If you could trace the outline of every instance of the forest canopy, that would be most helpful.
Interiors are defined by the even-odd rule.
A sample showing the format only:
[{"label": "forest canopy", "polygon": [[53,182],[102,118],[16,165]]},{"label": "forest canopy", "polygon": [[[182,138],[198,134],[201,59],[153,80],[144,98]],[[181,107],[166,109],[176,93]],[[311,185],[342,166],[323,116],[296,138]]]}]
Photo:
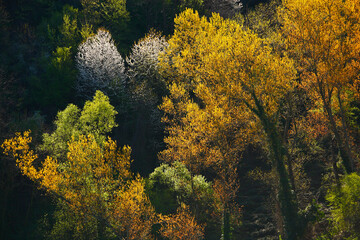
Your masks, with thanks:
[{"label": "forest canopy", "polygon": [[360,0],[272,0],[268,1],[196,0],[70,0],[62,1],[40,0],[0,0],[0,190],[0,239],[76,239],[80,240],[135,239],[187,240],[214,239],[272,239],[301,240],[360,239],[360,151]]}]

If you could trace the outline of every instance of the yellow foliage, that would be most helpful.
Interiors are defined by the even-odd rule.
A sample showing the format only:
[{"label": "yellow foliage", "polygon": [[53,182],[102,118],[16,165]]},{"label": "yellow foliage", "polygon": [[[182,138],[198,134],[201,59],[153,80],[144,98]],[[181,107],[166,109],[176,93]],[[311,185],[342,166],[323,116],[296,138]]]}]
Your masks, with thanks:
[{"label": "yellow foliage", "polygon": [[[359,87],[358,83],[360,67],[360,0],[312,0],[308,1],[300,0],[284,0],[284,7],[280,12],[283,19],[283,33],[286,38],[290,53],[298,59],[298,68],[301,74],[302,81],[301,86],[308,91],[310,96],[323,108],[329,123],[330,128],[335,137],[343,163],[347,173],[354,171],[354,158],[351,149],[351,138],[349,135],[350,130],[347,117],[347,110],[349,107],[349,103],[359,96]],[[336,121],[336,113],[339,113],[341,124]]]},{"label": "yellow foliage", "polygon": [[284,0],[284,9],[280,12],[284,22],[283,32],[285,37],[287,38],[290,52],[299,59],[299,68],[302,73],[303,86],[322,98],[330,105],[333,90],[341,90],[354,86],[354,81],[358,80],[358,75],[360,67],[360,0],[312,0],[308,1],[300,0]]},{"label": "yellow foliage", "polygon": [[[164,75],[168,79],[170,95],[165,98],[161,108],[165,113],[163,120],[167,125],[168,136],[164,139],[168,148],[159,154],[160,158],[168,162],[177,161],[184,162],[192,172],[208,167],[214,167],[223,183],[235,186],[236,170],[239,154],[247,143],[258,139],[260,127],[259,114],[262,109],[267,116],[271,117],[277,112],[281,100],[287,92],[291,91],[295,85],[295,70],[292,62],[286,57],[281,57],[273,53],[267,42],[234,21],[222,18],[217,14],[213,14],[211,18],[199,17],[198,13],[188,8],[175,19],[175,30],[165,54],[161,56],[160,63]],[[228,194],[234,197],[234,192]]]},{"label": "yellow foliage", "polygon": [[204,227],[196,223],[195,218],[191,215],[187,206],[183,204],[178,210],[176,214],[168,216],[160,216],[160,221],[164,227],[161,230],[161,234],[162,236],[172,240],[194,240],[203,239],[204,235]]},{"label": "yellow foliage", "polygon": [[149,239],[151,227],[155,220],[155,213],[144,190],[144,181],[138,176],[134,179],[133,175],[130,170],[130,156],[131,150],[128,146],[118,149],[115,142],[109,138],[104,144],[103,148],[98,144],[92,135],[86,136],[80,135],[78,140],[72,139],[68,144],[69,151],[67,155],[67,161],[60,163],[55,159],[48,157],[43,161],[42,166],[37,169],[33,165],[38,156],[30,149],[29,145],[31,142],[30,132],[24,132],[24,134],[16,133],[16,137],[4,141],[2,145],[5,154],[12,155],[16,160],[18,166],[23,174],[39,184],[39,186],[54,196],[67,203],[73,211],[87,218],[94,218],[101,222],[105,222],[108,227],[111,226],[112,230],[120,236],[126,236],[127,239]]},{"label": "yellow foliage", "polygon": [[150,233],[152,226],[155,222],[157,220],[155,214],[154,209],[151,204],[146,194],[145,195],[144,182],[138,175],[134,180],[132,180],[128,186],[122,188],[116,194],[116,202],[117,204],[113,206],[112,213],[114,218],[119,226],[121,226],[121,231],[126,233],[126,239],[151,239]]},{"label": "yellow foliage", "polygon": [[171,83],[183,84],[185,88],[194,90],[205,102],[207,93],[216,92],[217,100],[246,101],[254,108],[254,102],[253,95],[260,99],[267,112],[272,113],[276,110],[282,96],[294,87],[295,71],[290,60],[285,57],[280,57],[275,55],[265,41],[252,32],[244,30],[242,26],[234,21],[222,18],[216,13],[208,21],[205,17],[201,18],[189,8],[175,19],[176,26],[174,35],[169,41],[169,47],[166,53],[161,59],[161,63],[164,74]]},{"label": "yellow foliage", "polygon": [[217,14],[213,14],[211,18],[199,17],[198,13],[188,8],[175,19],[175,29],[174,34],[169,41],[169,46],[164,54],[160,58],[161,72],[168,82],[170,93],[160,107],[165,113],[163,120],[166,124],[166,130],[168,134],[164,140],[168,147],[159,154],[160,159],[170,162],[177,161],[185,163],[192,173],[198,172],[205,168],[216,173],[216,187],[224,213],[235,197],[238,187],[237,172],[236,168],[242,151],[249,142],[258,141],[259,136],[263,136],[262,129],[270,126],[264,126],[264,122],[273,120],[285,95],[295,87],[295,69],[291,60],[285,56],[279,56],[273,51],[268,42],[234,21],[222,18]]},{"label": "yellow foliage", "polygon": [[31,143],[32,139],[29,135],[30,135],[30,131],[26,131],[23,135],[17,132],[15,137],[11,139],[6,139],[1,146],[4,150],[4,153],[8,155],[12,155],[16,160],[17,165],[20,169],[24,175],[28,176],[31,180],[36,180],[40,178],[39,173],[32,164],[39,157],[31,149],[30,151],[29,143]]}]

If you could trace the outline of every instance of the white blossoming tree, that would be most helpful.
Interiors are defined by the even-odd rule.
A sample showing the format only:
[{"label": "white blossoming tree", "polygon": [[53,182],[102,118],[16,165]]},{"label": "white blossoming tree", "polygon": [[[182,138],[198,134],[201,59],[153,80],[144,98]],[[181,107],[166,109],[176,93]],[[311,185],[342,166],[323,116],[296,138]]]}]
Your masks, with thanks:
[{"label": "white blossoming tree", "polygon": [[161,100],[162,95],[161,91],[165,89],[165,85],[160,76],[158,69],[158,60],[159,54],[165,50],[168,45],[164,37],[154,31],[150,31],[144,38],[139,40],[132,48],[130,55],[125,59],[128,65],[127,76],[128,76],[133,97],[142,104],[155,106],[158,105],[158,100]]},{"label": "white blossoming tree", "polygon": [[115,95],[123,90],[126,78],[125,71],[124,61],[116,47],[110,33],[104,29],[99,29],[96,35],[90,37],[79,46],[76,58],[76,62],[79,73],[76,87],[78,95],[87,99],[91,98],[94,94],[96,90],[100,90],[109,95]]},{"label": "white blossoming tree", "polygon": [[[126,59],[127,66],[128,88],[129,93],[132,99],[132,107],[135,112],[132,120],[134,132],[131,145],[140,152],[147,153],[141,156],[139,154],[138,159],[148,159],[151,154],[157,152],[161,149],[163,128],[161,121],[161,114],[159,109],[157,108],[166,92],[166,86],[159,73],[158,60],[159,54],[164,51],[168,44],[164,37],[154,31],[150,31],[146,36],[134,44],[129,55]],[[148,160],[141,164],[148,164],[152,161]]]}]

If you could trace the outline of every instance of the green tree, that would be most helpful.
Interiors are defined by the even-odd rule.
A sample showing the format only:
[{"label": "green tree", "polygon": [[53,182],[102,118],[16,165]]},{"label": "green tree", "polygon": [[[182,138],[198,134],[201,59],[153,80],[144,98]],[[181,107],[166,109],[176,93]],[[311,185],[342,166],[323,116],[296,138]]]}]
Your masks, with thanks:
[{"label": "green tree", "polygon": [[73,90],[76,78],[76,71],[72,57],[71,47],[59,47],[51,54],[50,63],[48,58],[43,58],[42,60],[45,67],[43,74],[39,76],[32,76],[30,82],[30,90],[33,102],[40,108],[47,108],[47,112],[50,108],[53,112],[56,109],[64,107],[73,97]]},{"label": "green tree", "polygon": [[117,126],[115,122],[115,116],[117,113],[114,108],[110,103],[108,97],[101,92],[97,91],[92,101],[87,101],[82,109],[80,109],[71,103],[65,110],[59,112],[55,121],[54,122],[56,128],[52,134],[45,133],[43,136],[43,143],[40,147],[40,149],[46,151],[52,156],[60,160],[66,158],[66,154],[68,151],[68,143],[73,137],[77,138],[81,135],[88,134],[92,134],[98,143],[101,144],[106,138],[106,134],[110,133],[113,128]]},{"label": "green tree", "polygon": [[[183,203],[187,205],[191,208],[197,209],[197,215],[202,215],[202,222],[206,221],[206,215],[208,218],[211,214],[215,199],[211,184],[201,175],[192,176],[191,174],[184,164],[179,162],[174,162],[171,166],[167,164],[163,164],[155,169],[149,176],[148,184],[148,188],[150,192],[150,199],[154,200],[153,203],[155,208],[161,211],[160,212],[165,214],[170,213],[175,213],[177,207]],[[163,199],[162,195],[167,197]],[[192,194],[194,190],[195,194]]]},{"label": "green tree", "polygon": [[357,173],[351,173],[353,174],[346,175],[341,181],[340,189],[338,186],[334,186],[328,193],[326,196],[326,200],[330,203],[333,222],[333,225],[337,233],[344,237],[351,234],[351,239],[360,239],[360,231],[359,227],[360,221],[360,177]]}]

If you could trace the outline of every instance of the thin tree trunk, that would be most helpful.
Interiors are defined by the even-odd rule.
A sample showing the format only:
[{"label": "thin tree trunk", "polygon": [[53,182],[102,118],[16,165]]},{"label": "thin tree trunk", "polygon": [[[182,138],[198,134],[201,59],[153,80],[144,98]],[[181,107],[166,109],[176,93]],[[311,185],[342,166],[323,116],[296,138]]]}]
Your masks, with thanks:
[{"label": "thin tree trunk", "polygon": [[284,226],[286,234],[286,239],[291,240],[296,240],[300,235],[300,227],[298,221],[298,215],[297,210],[298,210],[294,195],[291,190],[288,173],[285,167],[284,160],[284,146],[275,124],[271,119],[266,113],[262,105],[255,95],[256,94],[252,94],[256,105],[256,109],[252,109],[259,118],[260,119],[268,140],[270,147],[271,157],[275,166],[279,179],[279,200],[282,214],[284,217]]},{"label": "thin tree trunk", "polygon": [[338,171],[337,164],[337,160],[334,150],[334,146],[335,148],[333,141],[331,141],[331,147],[332,163],[333,169],[335,177],[336,183],[339,189],[340,185],[340,181]]},{"label": "thin tree trunk", "polygon": [[342,158],[345,169],[348,174],[352,172],[353,172],[353,170],[351,166],[351,162],[350,157],[343,145],[343,140],[337,128],[335,120],[330,106],[324,102],[324,108],[328,115],[330,123],[330,126],[335,136],[336,142],[337,143],[341,158]]},{"label": "thin tree trunk", "polygon": [[[289,153],[287,151],[287,159],[289,176],[291,184],[292,189],[294,192],[294,193],[296,192],[295,179],[293,171],[292,160],[292,159]],[[296,197],[296,193],[294,196]]]},{"label": "thin tree trunk", "polygon": [[344,131],[344,136],[345,140],[344,144],[345,150],[347,153],[350,159],[350,165],[352,170],[354,170],[354,159],[351,152],[349,136],[348,131],[349,128],[347,123],[345,111],[343,107],[340,90],[337,91],[337,96],[339,104],[340,110],[340,114]]},{"label": "thin tree trunk", "polygon": [[[283,137],[283,143],[285,147],[286,145],[286,153],[287,161],[289,176],[291,184],[292,189],[294,192],[294,193],[296,192],[295,181],[294,173],[293,172],[292,159],[288,150],[288,136],[287,138],[288,132],[289,127],[290,129],[291,119],[290,121],[288,117],[286,120]],[[296,193],[294,196],[296,197]]]},{"label": "thin tree trunk", "polygon": [[227,204],[225,202],[223,213],[223,240],[229,240],[231,239],[231,235],[230,218],[230,213],[229,213]]}]

